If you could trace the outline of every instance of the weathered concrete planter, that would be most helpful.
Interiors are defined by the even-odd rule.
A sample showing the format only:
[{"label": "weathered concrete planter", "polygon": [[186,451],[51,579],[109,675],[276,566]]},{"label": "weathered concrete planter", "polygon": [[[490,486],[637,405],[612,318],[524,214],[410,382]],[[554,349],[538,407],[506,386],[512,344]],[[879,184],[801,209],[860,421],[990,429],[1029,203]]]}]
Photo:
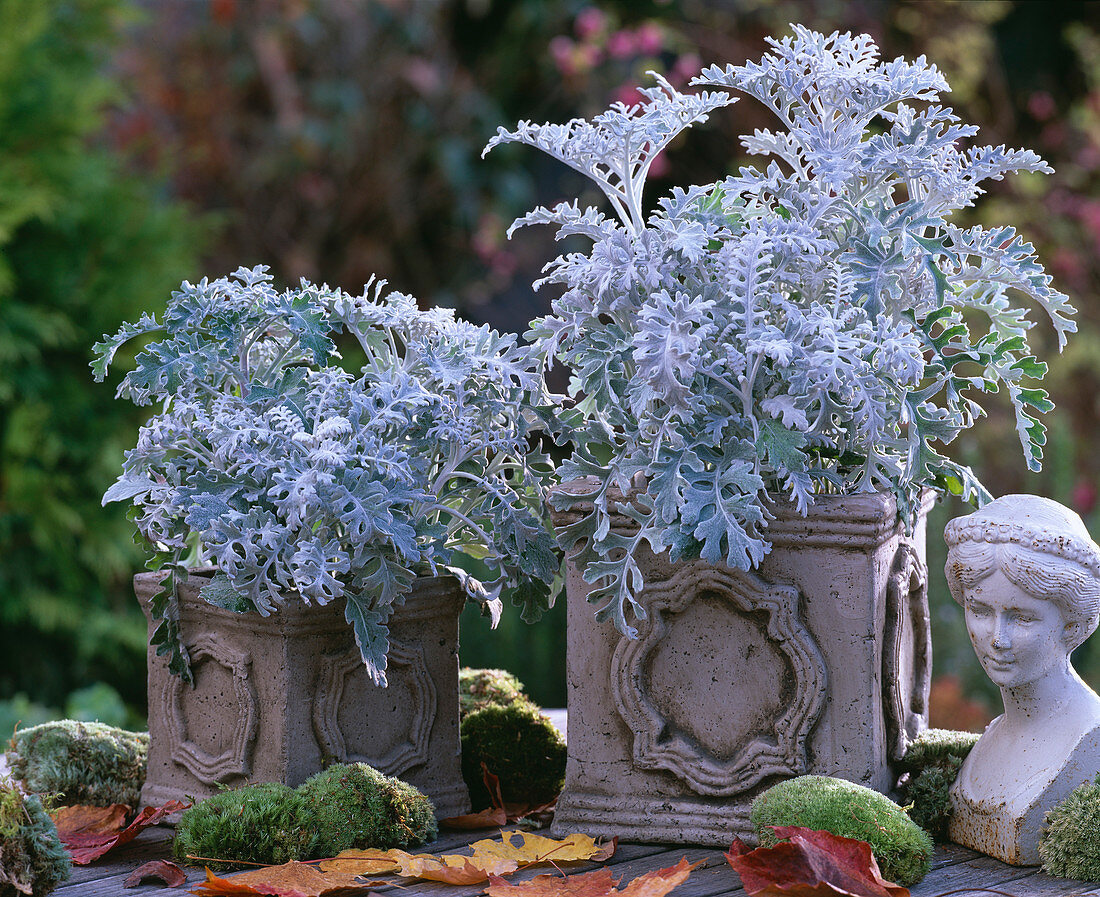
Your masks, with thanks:
[{"label": "weathered concrete planter", "polygon": [[[781,779],[809,773],[839,776],[887,792],[894,783],[888,764],[904,751],[906,740],[925,726],[931,655],[926,583],[924,516],[912,537],[906,537],[891,496],[820,496],[807,519],[782,508],[767,531],[774,548],[756,573],[746,573],[699,561],[675,564],[646,552],[641,559],[646,582],[641,598],[649,617],[633,641],[593,619],[587,585],[574,565],[568,570],[568,760],[565,788],[559,801],[552,831],[559,836],[572,831],[644,841],[728,845],[733,835],[750,839],[749,806],[753,796]],[[630,520],[622,515],[615,528],[628,531]],[[554,522],[560,526],[576,518],[561,513]]]},{"label": "weathered concrete planter", "polygon": [[[269,617],[235,613],[212,606],[197,596],[204,579],[193,574],[181,589],[180,626],[191,657],[195,688],[169,673],[166,660],[148,649],[148,679],[150,744],[148,777],[142,793],[143,805],[216,793],[221,785],[232,787],[255,782],[280,782],[294,787],[331,762],[363,761],[414,784],[431,797],[441,818],[465,812],[470,803],[461,774],[458,717],[458,618],[465,598],[451,578],[422,578],[392,618],[387,688],[376,687],[367,676],[340,601],[325,607],[290,606]],[[146,612],[160,573],[136,575],[134,589]]]}]

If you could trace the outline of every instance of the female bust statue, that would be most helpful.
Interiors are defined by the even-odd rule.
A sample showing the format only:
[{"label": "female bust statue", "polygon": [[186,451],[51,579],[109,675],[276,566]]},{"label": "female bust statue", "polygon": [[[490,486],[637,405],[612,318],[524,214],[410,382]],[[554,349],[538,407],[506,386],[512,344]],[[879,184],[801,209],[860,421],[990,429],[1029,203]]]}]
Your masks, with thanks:
[{"label": "female bust statue", "polygon": [[984,670],[1001,691],[1005,712],[990,724],[965,761],[951,793],[953,814],[949,829],[952,840],[1015,865],[1039,864],[1037,846],[1045,813],[1078,786],[1093,779],[1100,770],[1100,698],[1071,667],[1068,655],[1096,629],[1100,615],[1100,549],[1089,535],[1078,515],[1056,502],[1032,495],[1008,495],[948,524],[944,535],[949,551],[945,572],[953,598],[963,606],[969,636]]}]

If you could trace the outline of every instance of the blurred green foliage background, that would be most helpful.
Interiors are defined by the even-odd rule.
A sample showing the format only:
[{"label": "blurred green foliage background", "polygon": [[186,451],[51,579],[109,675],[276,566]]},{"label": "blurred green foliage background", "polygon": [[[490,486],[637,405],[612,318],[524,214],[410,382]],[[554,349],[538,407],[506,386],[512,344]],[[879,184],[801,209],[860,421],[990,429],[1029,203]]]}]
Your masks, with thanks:
[{"label": "blurred green foliage background", "polygon": [[[357,291],[373,272],[429,304],[452,305],[473,320],[520,332],[550,301],[529,288],[543,260],[556,255],[549,233],[530,228],[508,244],[503,231],[518,213],[574,194],[584,185],[531,149],[504,148],[482,162],[479,151],[498,126],[595,114],[633,91],[654,68],[682,87],[703,64],[745,61],[763,54],[765,37],[796,21],[821,29],[869,31],[888,57],[928,55],[955,88],[948,103],[982,127],[981,142],[1034,148],[1057,172],[996,185],[970,219],[1018,226],[1080,309],[1081,332],[1052,364],[1048,385],[1055,399],[1043,474],[1027,475],[1007,411],[994,402],[989,419],[953,447],[996,494],[1019,490],[1046,494],[1076,508],[1099,534],[1100,338],[1100,3],[1048,0],[241,0],[0,0],[0,732],[62,712],[137,726],[144,711],[144,625],[127,581],[144,563],[119,504],[101,509],[99,500],[136,435],[139,412],[90,379],[91,343],[144,311],[158,311],[178,281],[266,262],[285,283],[304,276]],[[959,610],[946,594],[940,533],[947,518],[966,509],[949,503],[935,509],[929,536],[939,725],[980,726],[996,703],[996,694],[974,662]],[[544,705],[564,705],[564,609],[560,604],[542,624],[530,628],[511,615],[493,635],[474,614],[463,622],[463,662],[510,668]],[[674,144],[652,190],[716,179],[739,164],[737,135],[766,124],[766,113],[745,101]],[[1077,659],[1085,678],[1100,687],[1100,638]]]}]

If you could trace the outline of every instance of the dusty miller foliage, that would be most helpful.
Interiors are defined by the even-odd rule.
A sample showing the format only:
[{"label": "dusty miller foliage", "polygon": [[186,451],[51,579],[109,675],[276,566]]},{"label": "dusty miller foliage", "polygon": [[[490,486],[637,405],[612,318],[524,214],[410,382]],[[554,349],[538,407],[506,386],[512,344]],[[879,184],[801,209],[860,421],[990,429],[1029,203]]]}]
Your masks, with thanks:
[{"label": "dusty miller foliage", "polygon": [[[1016,302],[1023,296],[1046,311],[1062,346],[1075,327],[1067,298],[1053,287],[1030,246],[1010,227],[960,229],[949,221],[952,212],[973,204],[986,181],[1017,171],[1048,172],[1048,166],[1031,151],[965,146],[976,131],[939,103],[948,82],[923,58],[882,62],[870,36],[816,33],[796,25],[759,63],[706,69],[691,84],[721,90],[682,94],[661,77],[632,108],[620,103],[592,120],[501,129],[485,149],[510,141],[533,145],[590,177],[604,192],[615,216],[573,203],[537,208],[512,225],[555,224],[559,239],[579,235],[592,240],[591,252],[568,252],[548,264],[540,282],[561,288],[549,315],[534,322],[532,333],[544,358],[571,367],[575,452],[560,472],[564,480],[590,478],[587,486],[552,500],[583,511],[560,535],[563,545],[583,544],[578,557],[602,618],[633,635],[627,616],[646,617],[636,598],[644,583],[635,555],[643,542],[675,559],[698,557],[743,569],[757,566],[769,548],[765,532],[772,504],[780,494],[804,513],[816,494],[888,490],[911,520],[926,486],[983,501],[986,493],[972,472],[940,451],[983,413],[973,395],[1007,389],[1028,468],[1039,468],[1045,428],[1034,416],[1052,406],[1036,382],[1047,370],[1028,349],[1029,313]],[[741,143],[764,160],[714,184],[675,189],[648,212],[642,195],[652,159],[680,132],[735,101],[728,88],[753,96],[774,112],[783,128],[744,135]],[[638,526],[632,535],[610,529],[615,495],[630,492],[633,499],[620,507]]]},{"label": "dusty miller foliage", "polygon": [[[385,683],[388,619],[421,572],[452,572],[495,619],[500,613],[500,589],[509,587],[526,620],[537,619],[550,602],[549,585],[558,570],[554,539],[544,520],[546,460],[531,447],[547,397],[537,359],[513,337],[457,320],[449,309],[419,310],[414,299],[371,282],[360,297],[303,281],[300,288],[277,292],[264,266],[212,281],[185,283],[173,295],[161,322],[147,315],[96,345],[95,377],[101,380],[119,347],[140,336],[160,335],[140,352],[117,392],[141,405],[159,402],[162,410],[148,421],[103,501],[130,500],[137,530],[155,550],[153,565],[169,569],[168,587],[152,603],[159,624],[153,640],[178,674],[189,675],[188,658],[179,638],[176,577],[186,577],[185,558],[215,564],[221,573],[202,593],[207,602],[239,611],[271,614],[294,592],[310,605],[346,598],[346,614],[372,678]],[[329,362],[339,357],[333,337],[346,329],[367,354],[359,377]],[[451,565],[457,552],[481,559],[498,578],[484,586]]]}]

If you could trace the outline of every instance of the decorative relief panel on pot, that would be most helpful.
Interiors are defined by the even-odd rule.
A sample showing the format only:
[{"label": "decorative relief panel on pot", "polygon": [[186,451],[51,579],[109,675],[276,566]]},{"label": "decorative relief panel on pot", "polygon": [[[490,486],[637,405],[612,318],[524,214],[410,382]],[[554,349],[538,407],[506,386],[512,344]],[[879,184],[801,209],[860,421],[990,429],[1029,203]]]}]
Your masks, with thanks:
[{"label": "decorative relief panel on pot", "polygon": [[[383,689],[372,684],[357,651],[328,655],[321,659],[313,711],[314,732],[325,758],[340,762],[366,762],[388,775],[398,776],[413,767],[427,763],[430,756],[429,740],[438,710],[436,689],[420,644],[391,640],[388,669],[403,668],[400,676],[390,675],[390,685]],[[373,694],[370,714],[365,713],[361,700],[364,694]],[[379,713],[388,717],[381,721]]]},{"label": "decorative relief panel on pot", "polygon": [[[200,781],[211,785],[249,774],[258,726],[258,703],[250,676],[252,659],[249,653],[233,649],[215,636],[205,634],[199,636],[189,648],[195,687],[188,687],[179,676],[168,676],[161,694],[163,716],[173,745],[171,759],[185,768]],[[225,722],[228,718],[224,709],[229,703],[237,712],[232,725],[211,725],[211,720]]]},{"label": "decorative relief panel on pot", "polygon": [[895,555],[886,591],[886,625],[883,642],[883,685],[884,715],[891,758],[897,760],[904,756],[909,744],[926,726],[931,678],[932,641],[929,609],[927,599],[927,566],[913,546],[902,541]]},{"label": "decorative relief panel on pot", "polygon": [[806,741],[822,711],[826,694],[826,667],[819,648],[799,617],[799,591],[792,586],[770,583],[753,574],[721,568],[701,561],[679,564],[671,578],[649,582],[642,597],[650,618],[639,626],[639,639],[621,639],[614,652],[612,686],[617,709],[633,734],[633,756],[638,767],[669,771],[700,795],[729,796],[744,792],[770,775],[796,776],[807,771]]}]

